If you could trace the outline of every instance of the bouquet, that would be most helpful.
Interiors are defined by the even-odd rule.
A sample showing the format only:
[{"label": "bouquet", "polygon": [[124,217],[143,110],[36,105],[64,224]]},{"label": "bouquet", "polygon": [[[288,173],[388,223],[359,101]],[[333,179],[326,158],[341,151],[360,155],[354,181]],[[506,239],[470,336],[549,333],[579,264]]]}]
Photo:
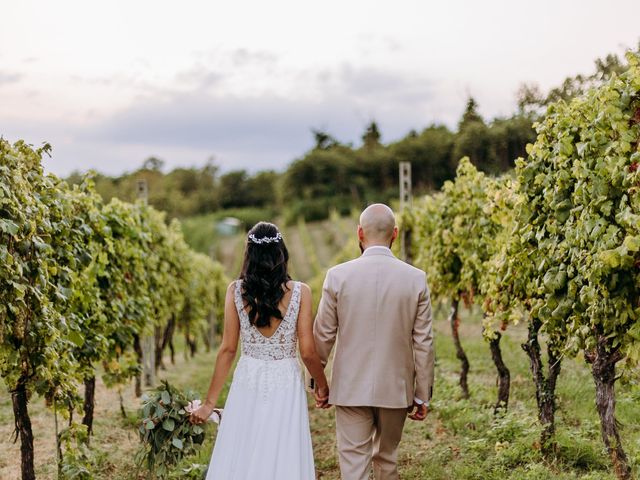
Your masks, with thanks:
[{"label": "bouquet", "polygon": [[165,478],[169,475],[171,468],[180,462],[184,457],[194,453],[203,442],[205,437],[203,427],[199,425],[193,425],[189,420],[189,413],[200,402],[192,392],[184,393],[170,385],[166,380],[157,389],[145,395],[140,411],[141,423],[139,429],[142,445],[136,456],[136,460],[139,466],[143,467],[158,478]]}]

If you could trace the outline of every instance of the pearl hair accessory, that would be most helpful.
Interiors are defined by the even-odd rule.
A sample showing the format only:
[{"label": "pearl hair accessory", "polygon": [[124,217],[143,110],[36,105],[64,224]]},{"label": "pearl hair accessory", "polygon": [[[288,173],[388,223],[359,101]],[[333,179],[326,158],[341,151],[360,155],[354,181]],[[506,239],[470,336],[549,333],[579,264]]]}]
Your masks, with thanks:
[{"label": "pearl hair accessory", "polygon": [[257,244],[271,243],[280,241],[282,238],[281,232],[277,232],[276,236],[272,237],[268,237],[256,238],[253,234],[249,234],[248,238],[250,242]]}]

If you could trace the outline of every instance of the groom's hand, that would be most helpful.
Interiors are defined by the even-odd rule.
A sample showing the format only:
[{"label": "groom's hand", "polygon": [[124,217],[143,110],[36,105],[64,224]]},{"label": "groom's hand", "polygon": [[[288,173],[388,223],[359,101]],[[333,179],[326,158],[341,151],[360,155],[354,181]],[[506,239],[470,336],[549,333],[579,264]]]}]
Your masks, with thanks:
[{"label": "groom's hand", "polygon": [[425,403],[420,404],[414,401],[414,404],[408,408],[408,414],[409,418],[415,421],[422,421],[426,418],[428,411],[428,407]]},{"label": "groom's hand", "polygon": [[316,402],[316,407],[325,409],[330,407],[329,402],[328,404],[329,398],[329,390],[327,386],[323,387],[316,386],[314,391],[314,395]]}]

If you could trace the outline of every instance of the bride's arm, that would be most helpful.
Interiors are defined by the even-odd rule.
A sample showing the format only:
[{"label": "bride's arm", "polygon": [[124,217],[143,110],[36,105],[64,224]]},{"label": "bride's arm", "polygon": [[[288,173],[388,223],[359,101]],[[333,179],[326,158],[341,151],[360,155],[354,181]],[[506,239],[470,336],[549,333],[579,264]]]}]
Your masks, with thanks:
[{"label": "bride's arm", "polygon": [[301,300],[298,321],[298,338],[300,349],[300,354],[303,362],[317,384],[316,392],[320,393],[320,399],[316,394],[316,400],[326,403],[328,392],[328,382],[319,355],[317,354],[313,332],[312,300],[311,291],[308,285],[302,283],[301,294]]},{"label": "bride's arm", "polygon": [[226,293],[223,337],[222,342],[217,355],[214,372],[211,381],[206,398],[201,407],[190,415],[190,420],[194,423],[204,423],[212,413],[214,409],[227,377],[235,359],[238,346],[239,334],[239,320],[234,301],[234,296],[235,282],[232,282],[229,286]]}]

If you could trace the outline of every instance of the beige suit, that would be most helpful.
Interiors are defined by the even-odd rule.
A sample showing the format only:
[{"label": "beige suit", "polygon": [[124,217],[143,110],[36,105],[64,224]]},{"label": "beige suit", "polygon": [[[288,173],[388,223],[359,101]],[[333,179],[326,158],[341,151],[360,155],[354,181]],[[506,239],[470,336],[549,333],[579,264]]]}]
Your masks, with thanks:
[{"label": "beige suit", "polygon": [[330,403],[336,406],[338,447],[343,480],[367,480],[373,459],[375,479],[397,479],[397,450],[406,416],[406,408],[413,404],[414,397],[427,402],[431,399],[434,371],[434,360],[431,305],[425,273],[395,258],[389,249],[382,247],[370,247],[358,259],[333,267],[327,273],[314,326],[316,346],[321,359],[325,364],[337,340],[330,389]]}]

